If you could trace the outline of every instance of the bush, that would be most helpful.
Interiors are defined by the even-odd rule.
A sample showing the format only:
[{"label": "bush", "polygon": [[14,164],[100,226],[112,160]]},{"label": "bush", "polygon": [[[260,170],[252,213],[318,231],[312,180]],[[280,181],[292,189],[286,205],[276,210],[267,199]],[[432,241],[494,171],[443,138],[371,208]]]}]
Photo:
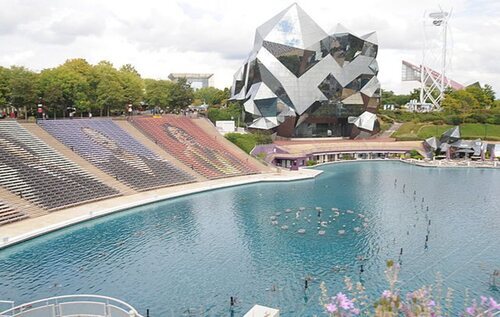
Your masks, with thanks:
[{"label": "bush", "polygon": [[307,160],[306,165],[307,166],[313,166],[317,164],[317,161],[313,160]]},{"label": "bush", "polygon": [[423,159],[423,156],[416,150],[411,150],[409,153],[410,158],[415,159]]},{"label": "bush", "polygon": [[247,153],[250,153],[253,148],[258,144],[268,144],[273,142],[270,135],[258,133],[254,134],[227,133],[225,136],[228,140],[236,145],[240,148]]},{"label": "bush", "polygon": [[444,118],[445,123],[451,125],[458,125],[462,123],[462,119],[457,115],[449,115]]}]

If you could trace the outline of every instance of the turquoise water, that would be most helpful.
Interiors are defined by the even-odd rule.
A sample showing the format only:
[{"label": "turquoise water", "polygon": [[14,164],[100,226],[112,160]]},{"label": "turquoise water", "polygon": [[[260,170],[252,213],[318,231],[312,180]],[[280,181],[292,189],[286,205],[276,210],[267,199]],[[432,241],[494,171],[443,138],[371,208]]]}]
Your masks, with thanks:
[{"label": "turquoise water", "polygon": [[[500,266],[500,170],[421,168],[397,162],[355,162],[318,167],[325,172],[316,179],[296,182],[256,184],[208,192],[157,203],[81,224],[0,251],[0,299],[13,300],[19,303],[50,296],[78,293],[89,293],[113,296],[127,301],[143,313],[148,308],[153,316],[231,316],[229,296],[238,297],[233,316],[240,316],[256,303],[280,308],[283,316],[311,316],[322,312],[318,302],[320,281],[324,281],[332,294],[342,290],[345,275],[364,283],[371,295],[388,287],[383,274],[386,259],[401,260],[401,288],[404,292],[436,281],[436,273],[440,272],[444,286],[455,289],[455,307],[462,307],[465,288],[469,289],[470,296],[487,295],[499,299],[500,291],[489,285],[489,275]],[[308,289],[304,290],[305,277],[311,277]],[[341,214],[337,217],[330,208],[340,208]],[[279,225],[272,225],[271,216],[276,216]],[[299,207],[307,208],[296,219]],[[325,231],[325,236],[318,235],[318,226]],[[319,218],[315,206],[323,209]],[[296,233],[300,229],[306,229],[306,234]],[[326,221],[324,229],[317,221]],[[345,235],[339,235],[338,230],[345,230]],[[430,237],[425,249],[426,234]],[[359,272],[362,263],[365,272]],[[280,229],[287,224],[288,230]]]}]

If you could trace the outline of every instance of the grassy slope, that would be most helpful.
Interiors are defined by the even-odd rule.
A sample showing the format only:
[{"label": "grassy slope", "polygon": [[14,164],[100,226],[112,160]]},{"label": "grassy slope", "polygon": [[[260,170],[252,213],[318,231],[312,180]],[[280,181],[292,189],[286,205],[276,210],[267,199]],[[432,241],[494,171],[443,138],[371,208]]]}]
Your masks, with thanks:
[{"label": "grassy slope", "polygon": [[[409,122],[403,124],[398,131],[397,131],[391,135],[399,140],[419,140],[434,136],[440,137],[439,136],[448,129],[452,127],[451,125],[434,125],[426,123],[417,123]],[[500,141],[500,125],[468,123],[460,125],[462,137],[466,139],[474,139],[478,138],[485,139],[485,134],[487,140],[493,140]]]}]

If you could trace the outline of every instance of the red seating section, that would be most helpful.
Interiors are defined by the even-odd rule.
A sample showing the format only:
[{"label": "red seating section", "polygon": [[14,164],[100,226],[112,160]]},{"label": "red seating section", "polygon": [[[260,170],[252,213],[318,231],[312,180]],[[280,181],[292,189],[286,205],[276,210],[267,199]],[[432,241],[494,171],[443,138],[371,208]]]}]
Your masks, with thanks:
[{"label": "red seating section", "polygon": [[134,118],[133,124],[149,137],[173,156],[202,175],[209,179],[214,179],[224,177],[258,173],[258,170],[247,162],[239,158],[221,143],[217,141],[215,137],[208,134],[190,119],[186,117],[168,115],[160,118],[143,117],[141,118]]}]

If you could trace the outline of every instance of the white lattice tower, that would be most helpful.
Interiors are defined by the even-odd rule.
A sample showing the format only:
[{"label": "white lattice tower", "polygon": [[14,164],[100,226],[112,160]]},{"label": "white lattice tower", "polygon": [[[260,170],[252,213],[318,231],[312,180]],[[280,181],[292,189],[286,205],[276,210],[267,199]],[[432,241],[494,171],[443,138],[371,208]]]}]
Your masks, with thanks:
[{"label": "white lattice tower", "polygon": [[447,63],[448,21],[451,14],[442,10],[424,14],[423,32],[424,36],[420,77],[421,86],[420,97],[420,104],[431,104],[434,110],[439,110],[441,106],[441,102],[444,97],[444,93],[448,85],[448,81],[446,77],[448,62]]}]

